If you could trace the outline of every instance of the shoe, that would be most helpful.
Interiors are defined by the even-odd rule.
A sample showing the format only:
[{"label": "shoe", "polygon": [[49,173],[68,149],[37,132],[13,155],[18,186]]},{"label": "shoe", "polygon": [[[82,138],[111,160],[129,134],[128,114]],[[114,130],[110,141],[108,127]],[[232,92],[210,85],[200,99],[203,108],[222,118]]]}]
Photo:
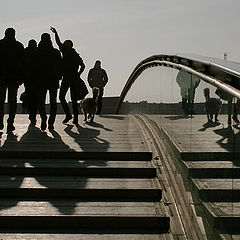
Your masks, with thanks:
[{"label": "shoe", "polygon": [[42,121],[41,125],[41,129],[42,131],[46,130],[47,125],[46,127],[46,121]]},{"label": "shoe", "polygon": [[62,123],[66,123],[73,118],[72,117],[71,115],[67,116],[66,116],[64,120],[63,119]]},{"label": "shoe", "polygon": [[238,118],[236,117],[238,116],[234,116],[231,118],[235,121],[234,122],[238,124],[239,122]]},{"label": "shoe", "polygon": [[15,127],[11,124],[7,126],[7,132],[11,132],[15,130]]}]

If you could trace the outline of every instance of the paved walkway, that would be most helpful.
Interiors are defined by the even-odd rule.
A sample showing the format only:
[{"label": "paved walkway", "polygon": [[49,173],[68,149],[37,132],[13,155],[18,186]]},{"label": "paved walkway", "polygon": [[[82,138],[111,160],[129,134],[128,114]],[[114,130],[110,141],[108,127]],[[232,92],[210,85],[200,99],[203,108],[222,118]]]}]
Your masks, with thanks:
[{"label": "paved walkway", "polygon": [[62,124],[62,120],[64,119],[64,115],[57,115],[55,126],[55,131],[51,132],[47,131],[44,132],[40,131],[40,118],[38,118],[36,127],[29,126],[28,115],[20,114],[16,116],[15,125],[16,130],[11,134],[6,134],[6,126],[1,134],[1,150],[8,151],[67,151],[105,152],[122,152],[120,151],[131,152],[146,151],[146,147],[139,131],[130,116],[112,115],[95,116],[95,122],[90,124],[83,123],[83,116],[79,115],[79,126],[74,126],[70,120],[68,125]]},{"label": "paved walkway", "polygon": [[220,115],[219,118],[220,121],[216,123],[207,123],[206,115],[196,115],[192,117],[183,116],[155,115],[148,115],[147,117],[157,122],[160,126],[164,128],[181,152],[230,152],[234,150],[239,152],[240,146],[240,142],[239,125],[235,125],[234,124],[232,128],[228,128],[226,115]]}]

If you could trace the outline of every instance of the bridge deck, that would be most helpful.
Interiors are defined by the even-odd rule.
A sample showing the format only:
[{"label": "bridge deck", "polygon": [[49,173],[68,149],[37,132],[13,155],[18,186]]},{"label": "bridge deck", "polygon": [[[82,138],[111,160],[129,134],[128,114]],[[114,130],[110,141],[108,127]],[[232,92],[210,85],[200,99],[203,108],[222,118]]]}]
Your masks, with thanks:
[{"label": "bridge deck", "polygon": [[215,123],[207,123],[207,119],[206,115],[196,115],[192,117],[182,116],[153,115],[149,115],[147,116],[156,122],[163,127],[174,143],[180,152],[216,152],[231,152],[231,151],[239,149],[240,143],[239,126],[235,124],[232,128],[228,128],[226,115],[219,115],[219,122]]},{"label": "bridge deck", "polygon": [[102,152],[123,152],[121,151],[129,152],[146,151],[146,147],[138,129],[136,127],[132,119],[128,116],[114,115],[95,116],[95,122],[91,124],[84,124],[82,115],[79,118],[79,126],[74,126],[70,120],[68,125],[61,124],[64,117],[64,115],[57,115],[55,123],[55,131],[51,132],[47,131],[41,132],[39,128],[40,124],[40,119],[38,118],[36,127],[29,126],[28,115],[20,114],[16,116],[15,125],[16,130],[11,134],[6,134],[6,125],[1,135],[1,150],[8,151],[52,151],[56,152],[61,151],[71,151]]}]

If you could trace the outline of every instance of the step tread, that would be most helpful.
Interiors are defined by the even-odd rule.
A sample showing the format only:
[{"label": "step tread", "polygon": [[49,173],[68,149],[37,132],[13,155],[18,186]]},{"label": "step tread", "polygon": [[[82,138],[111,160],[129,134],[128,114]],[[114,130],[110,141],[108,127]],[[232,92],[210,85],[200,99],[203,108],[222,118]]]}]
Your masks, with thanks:
[{"label": "step tread", "polygon": [[155,208],[151,206],[120,206],[104,206],[69,206],[71,205],[65,206],[61,206],[55,205],[53,200],[54,207],[51,203],[47,204],[40,204],[31,206],[27,205],[18,205],[10,207],[9,205],[1,206],[0,217],[7,216],[69,216],[73,217],[78,216],[87,216],[91,217],[94,216],[98,217],[103,216],[123,216],[127,217],[138,216],[149,216],[154,217],[161,216],[165,216],[165,214],[159,214]]},{"label": "step tread", "polygon": [[154,188],[149,180],[150,179],[128,178],[95,178],[64,176],[46,176],[32,177],[10,176],[0,176],[0,189],[11,188],[19,188],[17,189],[28,188],[28,189],[35,188],[42,189],[46,188],[51,189],[51,188],[72,189],[144,189],[152,189]]},{"label": "step tread", "polygon": [[199,190],[240,190],[240,179],[230,179],[208,178],[192,178],[193,183],[194,183]]},{"label": "step tread", "polygon": [[122,234],[118,233],[114,234],[66,234],[26,234],[16,233],[18,234],[10,233],[2,233],[1,232],[0,237],[5,240],[14,240],[12,239],[19,240],[44,240],[48,239],[55,240],[67,240],[65,239],[77,240],[81,239],[82,240],[134,240],[164,240],[169,239],[169,234]]},{"label": "step tread", "polygon": [[203,202],[204,207],[210,212],[212,216],[219,218],[219,217],[223,218],[230,217],[240,217],[240,202]]},{"label": "step tread", "polygon": [[152,168],[151,164],[149,162],[145,161],[133,161],[129,162],[125,161],[107,161],[100,160],[96,161],[92,160],[87,160],[59,159],[30,159],[32,160],[26,159],[16,159],[18,160],[12,159],[1,159],[0,166],[0,168],[7,167],[11,167],[16,168],[20,167],[31,168],[37,168],[41,167],[48,168],[102,168],[100,167],[109,168]]},{"label": "step tread", "polygon": [[237,166],[231,161],[183,161],[183,163],[189,168],[202,169],[215,168],[213,169],[220,168],[226,168],[235,169],[235,168],[239,169],[240,168],[240,164],[239,166]]}]

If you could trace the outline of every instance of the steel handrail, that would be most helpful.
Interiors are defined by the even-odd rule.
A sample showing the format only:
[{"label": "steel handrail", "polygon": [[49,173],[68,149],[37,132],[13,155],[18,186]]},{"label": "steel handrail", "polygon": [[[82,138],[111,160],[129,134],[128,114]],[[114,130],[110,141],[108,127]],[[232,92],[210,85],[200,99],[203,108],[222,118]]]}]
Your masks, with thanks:
[{"label": "steel handrail", "polygon": [[142,72],[149,68],[153,67],[162,66],[169,67],[184,71],[194,75],[207,82],[235,97],[240,100],[240,91],[229,84],[226,83],[221,80],[207,75],[188,66],[182,64],[171,62],[172,61],[161,60],[159,59],[164,59],[164,57],[160,55],[156,55],[148,58],[140,62],[135,68],[128,79],[121,93],[116,109],[116,114],[118,113],[124,99],[130,89],[132,85]]}]

